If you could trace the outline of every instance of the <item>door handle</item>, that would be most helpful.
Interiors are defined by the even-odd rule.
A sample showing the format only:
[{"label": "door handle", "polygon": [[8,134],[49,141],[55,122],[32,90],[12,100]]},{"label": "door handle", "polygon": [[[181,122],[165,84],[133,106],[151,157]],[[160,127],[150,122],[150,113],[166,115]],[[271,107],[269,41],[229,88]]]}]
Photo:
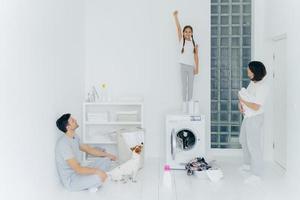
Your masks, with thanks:
[{"label": "door handle", "polygon": [[175,153],[176,155],[175,151],[176,145],[175,130],[173,129],[172,128],[171,135],[171,142],[170,140],[171,146],[171,151],[172,159],[175,160],[175,155],[176,157]]}]

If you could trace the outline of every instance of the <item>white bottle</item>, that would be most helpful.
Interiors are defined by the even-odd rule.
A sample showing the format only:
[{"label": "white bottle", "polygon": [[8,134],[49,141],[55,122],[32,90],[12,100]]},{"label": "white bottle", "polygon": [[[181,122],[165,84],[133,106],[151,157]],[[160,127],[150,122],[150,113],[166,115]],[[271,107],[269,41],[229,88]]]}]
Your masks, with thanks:
[{"label": "white bottle", "polygon": [[200,114],[200,105],[199,101],[194,101],[194,114],[195,116],[199,116]]},{"label": "white bottle", "polygon": [[107,87],[105,83],[103,85],[102,83],[100,87],[101,89],[101,96],[100,94],[101,98],[100,96],[100,101],[105,102],[107,101]]},{"label": "white bottle", "polygon": [[171,169],[169,165],[165,165],[164,168],[163,180],[163,184],[166,188],[171,189],[172,187],[172,182]]}]

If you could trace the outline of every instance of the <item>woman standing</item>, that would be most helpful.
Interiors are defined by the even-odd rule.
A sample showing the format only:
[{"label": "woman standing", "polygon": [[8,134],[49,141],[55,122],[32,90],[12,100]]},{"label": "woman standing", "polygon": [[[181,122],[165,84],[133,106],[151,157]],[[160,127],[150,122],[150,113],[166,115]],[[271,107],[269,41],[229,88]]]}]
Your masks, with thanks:
[{"label": "woman standing", "polygon": [[193,36],[193,28],[189,25],[185,26],[182,31],[179,21],[178,16],[178,11],[174,11],[173,14],[175,21],[177,29],[177,32],[180,48],[179,62],[181,66],[182,91],[183,103],[183,109],[185,113],[187,110],[187,102],[191,100],[193,95],[193,87],[194,75],[198,74],[199,72],[198,46],[195,42]]},{"label": "woman standing", "polygon": [[268,88],[265,81],[263,79],[266,75],[266,70],[264,64],[258,61],[253,61],[248,64],[247,72],[248,76],[251,81],[246,89],[242,93],[243,89],[239,92],[239,108],[241,113],[243,113],[244,117],[241,127],[240,137],[239,139],[242,146],[244,159],[244,165],[241,170],[251,170],[252,174],[245,182],[247,183],[259,180],[263,172],[263,165],[262,130],[264,122],[264,106],[268,92]]}]

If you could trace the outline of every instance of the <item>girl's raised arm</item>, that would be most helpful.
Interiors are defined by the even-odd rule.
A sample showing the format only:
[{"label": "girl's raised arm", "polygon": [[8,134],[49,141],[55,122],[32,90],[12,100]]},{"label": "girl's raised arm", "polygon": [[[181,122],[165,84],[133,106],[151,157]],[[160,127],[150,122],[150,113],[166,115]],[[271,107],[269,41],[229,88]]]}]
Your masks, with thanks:
[{"label": "girl's raised arm", "polygon": [[182,37],[182,31],[178,18],[178,11],[177,10],[173,12],[173,14],[175,21],[176,24],[178,37],[179,41],[181,41]]}]

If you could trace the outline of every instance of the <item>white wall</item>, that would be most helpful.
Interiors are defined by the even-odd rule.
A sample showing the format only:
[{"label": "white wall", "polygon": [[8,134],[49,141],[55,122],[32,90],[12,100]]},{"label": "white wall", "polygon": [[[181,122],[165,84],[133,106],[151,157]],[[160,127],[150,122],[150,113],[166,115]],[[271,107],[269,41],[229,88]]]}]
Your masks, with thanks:
[{"label": "white wall", "polygon": [[299,153],[300,151],[300,147],[299,143],[300,139],[300,130],[299,125],[300,119],[299,115],[300,111],[300,93],[295,91],[299,91],[299,76],[300,72],[299,63],[299,53],[300,55],[299,47],[300,41],[299,37],[300,25],[300,21],[295,19],[300,19],[300,14],[298,9],[300,5],[300,2],[296,0],[290,0],[287,10],[287,32],[288,36],[287,45],[288,52],[287,53],[288,66],[287,77],[288,82],[287,83],[287,128],[288,126],[287,135],[287,157],[288,177],[292,182],[291,186],[295,193],[300,193],[299,189],[300,169],[299,171],[300,161]]},{"label": "white wall", "polygon": [[[86,88],[86,94],[91,86],[95,85],[99,86],[100,83],[107,83],[112,97],[134,95],[143,96],[145,104],[145,125],[147,130],[146,141],[147,143],[146,156],[162,156],[165,137],[165,114],[171,111],[181,108],[181,95],[179,70],[179,66],[177,62],[178,48],[176,31],[172,13],[174,9],[178,9],[182,26],[186,24],[191,24],[194,28],[194,36],[199,40],[200,54],[200,75],[196,77],[194,84],[194,98],[200,100],[201,104],[201,110],[207,117],[208,125],[210,120],[210,28],[210,1],[205,1],[189,0],[183,1],[153,0],[149,1],[145,0],[135,0],[121,1],[113,0],[109,1],[89,0],[86,7]],[[209,126],[207,126],[207,133],[209,130]]]},{"label": "white wall", "polygon": [[54,148],[56,140],[59,135],[54,122],[63,112],[70,112],[81,118],[81,107],[84,91],[83,65],[84,41],[83,33],[84,5],[82,0],[29,0],[25,1],[9,0],[0,0],[0,117],[0,131],[1,135],[0,144],[1,163],[0,178],[0,199],[60,199],[61,195],[57,192],[61,189],[57,176],[54,159]]},{"label": "white wall", "polygon": [[[266,78],[269,85],[272,91],[272,76],[270,76],[272,73],[272,53],[270,49],[271,43],[271,37],[266,36],[265,32],[269,29],[270,24],[267,25],[266,19],[267,15],[266,10],[266,1],[256,0],[252,0],[252,42],[252,60],[257,60],[262,61],[265,65],[267,69],[267,74]],[[272,126],[273,120],[273,105],[272,94],[269,94],[267,104],[265,105],[264,140],[264,154],[265,160],[269,161],[273,160],[273,125]]]},{"label": "white wall", "polygon": [[[271,40],[274,36],[280,35],[286,33],[287,35],[287,66],[285,66],[287,70],[287,139],[287,177],[286,181],[289,190],[287,195],[291,195],[293,200],[298,198],[292,194],[299,193],[299,185],[300,173],[299,169],[300,163],[300,156],[299,158],[300,147],[299,143],[300,139],[299,118],[300,107],[299,78],[300,71],[299,64],[299,53],[300,55],[299,47],[300,41],[299,37],[300,25],[299,21],[300,15],[298,9],[300,5],[300,2],[296,0],[283,1],[279,0],[265,0],[263,3],[259,0],[255,0],[256,5],[255,9],[259,12],[256,18],[258,19],[255,24],[261,34],[258,34],[256,39],[261,43],[256,45],[258,45],[258,51],[255,57],[260,58],[264,58],[264,62],[272,69],[272,58],[273,50]],[[268,133],[269,144],[273,141],[272,133]],[[268,148],[267,153],[272,160],[272,149]],[[272,131],[271,127],[269,127],[269,131]]]}]

